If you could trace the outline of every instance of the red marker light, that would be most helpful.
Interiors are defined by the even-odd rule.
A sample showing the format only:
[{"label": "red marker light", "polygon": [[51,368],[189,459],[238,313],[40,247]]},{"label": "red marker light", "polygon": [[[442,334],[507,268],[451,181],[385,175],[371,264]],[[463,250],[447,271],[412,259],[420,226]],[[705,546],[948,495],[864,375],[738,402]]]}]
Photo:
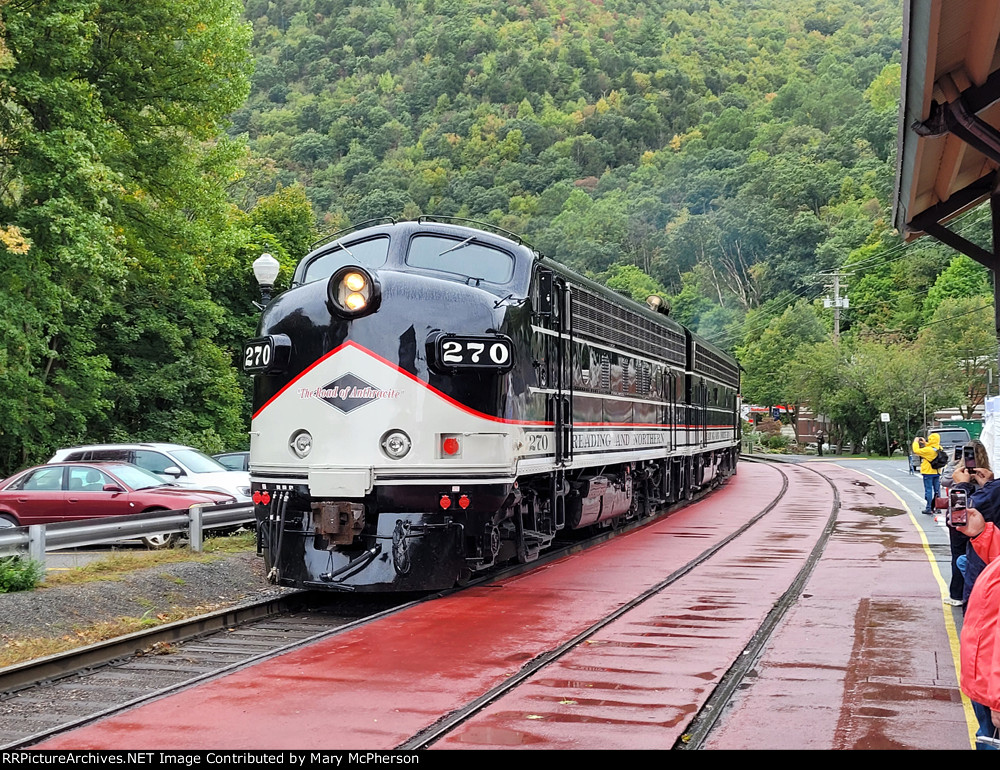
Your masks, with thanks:
[{"label": "red marker light", "polygon": [[254,504],[260,504],[262,500],[261,495],[259,491],[255,491],[252,496],[252,500]]},{"label": "red marker light", "polygon": [[440,506],[444,511],[450,508],[452,504],[451,498],[447,495],[442,495],[439,501]]},{"label": "red marker light", "polygon": [[271,502],[271,497],[267,491],[264,491],[261,496],[261,500],[263,504],[267,505]]},{"label": "red marker light", "polygon": [[460,445],[458,439],[453,437],[450,437],[443,440],[442,447],[444,453],[448,455],[454,455],[458,453],[460,449]]},{"label": "red marker light", "polygon": [[471,502],[470,498],[464,494],[459,497],[458,502],[459,508],[466,509],[470,506]]}]

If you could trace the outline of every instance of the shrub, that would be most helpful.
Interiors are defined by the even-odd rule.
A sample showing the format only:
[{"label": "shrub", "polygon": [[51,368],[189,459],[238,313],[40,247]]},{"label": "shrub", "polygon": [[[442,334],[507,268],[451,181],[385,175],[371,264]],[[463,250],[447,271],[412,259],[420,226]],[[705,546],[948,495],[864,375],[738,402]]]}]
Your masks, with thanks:
[{"label": "shrub", "polygon": [[788,447],[789,441],[788,437],[780,434],[776,434],[768,437],[766,441],[766,446],[771,449],[782,450]]},{"label": "shrub", "polygon": [[0,593],[30,590],[34,589],[42,579],[44,568],[42,564],[36,560],[26,559],[19,556],[12,556],[0,558]]}]

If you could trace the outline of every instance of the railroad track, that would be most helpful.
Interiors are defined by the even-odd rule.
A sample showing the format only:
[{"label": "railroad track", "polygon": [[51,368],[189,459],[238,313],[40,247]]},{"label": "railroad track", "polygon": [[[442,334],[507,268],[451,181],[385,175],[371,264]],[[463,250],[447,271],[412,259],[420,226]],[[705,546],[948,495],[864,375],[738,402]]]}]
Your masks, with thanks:
[{"label": "railroad track", "polygon": [[[351,629],[423,601],[428,601],[451,592],[413,597],[409,595],[323,594],[302,591],[233,607],[141,631],[49,657],[0,669],[0,750],[19,749],[124,710]],[[466,587],[515,576],[625,533],[648,522],[648,518],[606,530],[595,536],[555,548],[529,564],[509,566],[468,583]],[[654,518],[666,515],[705,496],[709,489],[664,510]]]},{"label": "railroad track", "polygon": [[[667,576],[661,581],[612,612],[608,613],[579,634],[529,661],[520,672],[461,708],[443,717],[435,724],[395,748],[399,750],[416,750],[429,748],[440,742],[487,708],[513,693],[533,678],[544,674],[545,670],[595,637],[598,632],[624,617],[649,600],[660,595],[680,580],[725,551],[726,547],[756,526],[784,500],[789,484],[789,472],[778,464],[782,477],[782,488],[776,497],[742,525]],[[835,526],[840,505],[840,497],[836,486],[821,472],[802,466],[825,481],[833,491],[833,501],[822,534],[802,563],[797,575],[765,618],[708,699],[698,710],[684,734],[672,745],[675,750],[692,750],[701,748],[719,717],[747,677],[785,613],[792,607],[820,557]]]},{"label": "railroad track", "polygon": [[[28,746],[78,724],[83,724],[233,670],[247,667],[291,649],[316,642],[378,620],[405,607],[371,607],[349,618],[344,608],[365,597],[337,595],[332,610],[290,609],[243,626],[176,647],[167,655],[145,655],[67,680],[20,690],[0,700],[4,728],[10,728],[12,713],[22,712],[20,732],[14,738],[0,731],[0,742],[5,749]],[[807,497],[798,490],[806,476],[828,488],[829,502],[818,527],[822,532],[809,541],[809,548],[781,554],[798,561],[797,571],[714,688],[712,695],[695,707],[682,735],[672,744],[674,749],[693,749],[702,746],[720,714],[744,682],[788,607],[793,606],[822,552],[836,521],[841,499],[837,487],[827,476],[806,466],[776,466],[783,480],[773,499],[705,549],[683,562],[655,584],[590,623],[584,630],[547,649],[536,652],[517,673],[439,718],[434,724],[387,748],[406,750],[449,746],[469,725],[522,696],[540,677],[549,676],[560,664],[620,622],[626,622],[647,603],[661,601],[675,585],[725,561],[744,537],[777,538],[787,521],[808,506]],[[43,726],[38,720],[57,700],[86,713],[76,715],[73,721],[60,717]],[[507,575],[525,571],[583,549],[578,543],[528,566],[508,571]],[[145,688],[137,694],[121,683],[136,677],[146,680]],[[113,703],[105,701],[108,688],[117,694]],[[498,581],[506,575],[493,575],[487,580]],[[417,601],[432,601],[438,595]],[[49,687],[69,688],[60,692]],[[611,532],[597,539],[607,540]],[[807,511],[815,519],[817,511]]]},{"label": "railroad track", "polygon": [[189,619],[37,661],[0,670],[0,750],[24,748],[52,736],[285,652],[384,616],[414,601],[406,597],[319,597],[302,591],[277,599],[267,599]]}]

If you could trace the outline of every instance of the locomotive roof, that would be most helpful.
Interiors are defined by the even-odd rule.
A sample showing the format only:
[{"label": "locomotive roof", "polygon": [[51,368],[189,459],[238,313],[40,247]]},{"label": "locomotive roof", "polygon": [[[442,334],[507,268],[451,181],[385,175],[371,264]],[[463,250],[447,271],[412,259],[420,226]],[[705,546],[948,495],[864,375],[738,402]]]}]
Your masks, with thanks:
[{"label": "locomotive roof", "polygon": [[[311,255],[337,249],[344,240],[361,240],[378,234],[408,236],[415,233],[436,233],[457,237],[467,237],[473,232],[477,240],[503,249],[521,257],[527,258],[533,263],[537,261],[578,285],[630,311],[638,313],[678,333],[690,335],[700,348],[705,349],[739,366],[733,357],[692,332],[677,321],[664,314],[653,311],[648,306],[605,286],[542,254],[514,234],[501,230],[494,232],[484,229],[488,224],[467,222],[463,220],[445,221],[429,218],[401,221],[386,218],[379,220],[372,220],[333,234],[317,242],[314,249],[301,261],[296,269],[293,285],[300,283],[303,269]],[[517,272],[523,274],[521,267]]]},{"label": "locomotive roof", "polygon": [[[649,307],[580,274],[568,267],[546,256],[514,234],[501,230],[493,232],[481,228],[490,226],[482,223],[462,224],[458,221],[444,221],[428,218],[398,222],[388,218],[380,220],[368,220],[379,223],[369,226],[362,225],[337,232],[317,242],[309,255],[335,248],[345,239],[358,240],[378,234],[396,234],[407,235],[417,232],[440,233],[460,237],[474,232],[477,239],[544,263],[547,267],[581,285],[617,303],[656,319],[660,323],[680,331],[685,328],[676,321],[663,314],[652,311]],[[297,268],[294,282],[298,282],[299,277]],[[305,257],[299,265],[306,262]]]}]

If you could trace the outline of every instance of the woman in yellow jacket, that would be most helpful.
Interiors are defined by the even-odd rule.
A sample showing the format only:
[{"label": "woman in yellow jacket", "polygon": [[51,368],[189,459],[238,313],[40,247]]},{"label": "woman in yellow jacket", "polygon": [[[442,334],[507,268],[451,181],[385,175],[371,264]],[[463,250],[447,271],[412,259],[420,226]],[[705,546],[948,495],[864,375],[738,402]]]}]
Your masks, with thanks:
[{"label": "woman in yellow jacket", "polygon": [[926,506],[922,513],[927,514],[933,514],[934,499],[940,495],[940,470],[932,467],[930,461],[934,459],[941,448],[939,434],[931,433],[926,440],[921,437],[915,438],[912,445],[912,452],[921,458],[920,472],[923,477]]}]

